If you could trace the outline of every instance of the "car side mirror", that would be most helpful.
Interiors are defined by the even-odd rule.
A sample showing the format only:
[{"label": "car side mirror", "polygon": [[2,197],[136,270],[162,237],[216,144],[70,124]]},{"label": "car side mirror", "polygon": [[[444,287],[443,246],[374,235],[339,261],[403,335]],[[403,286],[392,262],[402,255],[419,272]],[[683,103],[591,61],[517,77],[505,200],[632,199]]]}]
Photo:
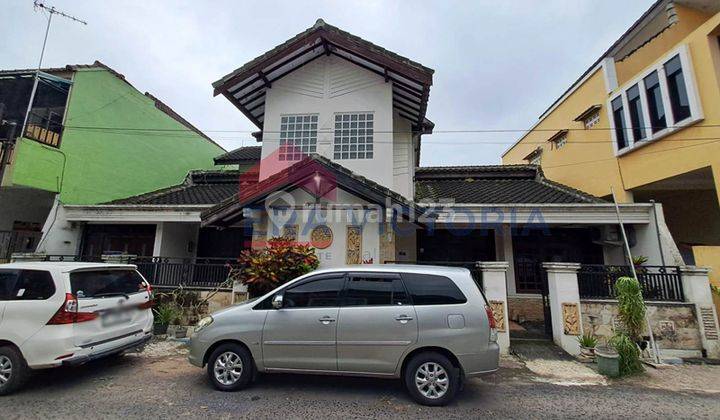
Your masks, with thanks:
[{"label": "car side mirror", "polygon": [[283,295],[279,293],[274,296],[272,300],[272,307],[275,309],[281,309],[283,305]]}]

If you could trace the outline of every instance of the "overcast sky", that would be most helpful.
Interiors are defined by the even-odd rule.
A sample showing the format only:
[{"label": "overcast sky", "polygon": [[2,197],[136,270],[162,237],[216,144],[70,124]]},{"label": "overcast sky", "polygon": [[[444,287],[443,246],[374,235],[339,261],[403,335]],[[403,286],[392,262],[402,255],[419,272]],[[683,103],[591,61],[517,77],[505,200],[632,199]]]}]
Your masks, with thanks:
[{"label": "overcast sky", "polygon": [[[653,0],[580,0],[410,1],[189,1],[102,1],[46,0],[48,4],[89,21],[87,26],[54,17],[44,63],[48,67],[90,63],[98,59],[121,73],[140,91],[154,94],[229,150],[255,142],[247,132],[219,133],[212,130],[252,131],[256,128],[222,96],[213,97],[210,83],[310,26],[320,17],[329,23],[436,70],[427,115],[436,125],[436,130],[493,129],[528,129],[549,105],[652,4]],[[4,0],[0,38],[0,69],[36,67],[47,17],[33,9],[31,0]],[[499,164],[501,154],[521,133],[437,133],[423,138],[422,165]]]}]

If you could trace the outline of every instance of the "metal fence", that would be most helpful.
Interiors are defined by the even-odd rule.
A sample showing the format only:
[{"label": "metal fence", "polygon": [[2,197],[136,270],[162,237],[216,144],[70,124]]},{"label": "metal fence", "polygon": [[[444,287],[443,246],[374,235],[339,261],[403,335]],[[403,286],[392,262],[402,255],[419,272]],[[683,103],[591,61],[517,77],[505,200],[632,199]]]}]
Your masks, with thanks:
[{"label": "metal fence", "polygon": [[[641,266],[636,268],[637,276],[642,289],[643,297],[649,301],[684,301],[684,297],[679,266]],[[598,265],[592,264],[582,264],[578,274],[579,293],[581,298],[615,299],[614,285],[618,278],[625,276],[632,277],[632,271],[630,266]]]},{"label": "metal fence", "polygon": [[[231,269],[239,266],[236,260],[229,258],[182,258],[151,256],[153,257],[136,257],[127,263],[137,265],[139,271],[150,283],[155,288],[174,288],[181,286],[190,289],[205,289],[214,288],[226,281]],[[43,260],[57,262],[104,262],[100,256],[76,255],[45,255]]]},{"label": "metal fence", "polygon": [[236,260],[219,258],[193,258],[189,259],[161,257],[139,257],[131,263],[137,265],[139,272],[155,287],[177,287],[181,285],[188,288],[213,288],[226,281],[231,269],[239,266]]}]

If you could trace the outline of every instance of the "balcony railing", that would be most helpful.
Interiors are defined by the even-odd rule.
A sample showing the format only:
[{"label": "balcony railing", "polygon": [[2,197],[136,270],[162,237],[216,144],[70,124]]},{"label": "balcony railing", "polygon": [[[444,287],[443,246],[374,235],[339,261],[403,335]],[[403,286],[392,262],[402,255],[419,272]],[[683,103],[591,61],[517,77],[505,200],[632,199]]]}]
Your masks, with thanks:
[{"label": "balcony railing", "polygon": [[31,112],[25,130],[24,137],[29,138],[54,147],[59,147],[63,129],[61,122],[62,116],[51,113],[49,117],[35,112]]},{"label": "balcony railing", "polygon": [[[673,266],[641,266],[636,268],[637,276],[642,289],[643,297],[649,301],[684,301],[684,297],[679,267]],[[615,299],[614,285],[618,278],[625,276],[632,277],[631,266],[596,265],[592,264],[583,264],[577,274],[580,298]]]}]

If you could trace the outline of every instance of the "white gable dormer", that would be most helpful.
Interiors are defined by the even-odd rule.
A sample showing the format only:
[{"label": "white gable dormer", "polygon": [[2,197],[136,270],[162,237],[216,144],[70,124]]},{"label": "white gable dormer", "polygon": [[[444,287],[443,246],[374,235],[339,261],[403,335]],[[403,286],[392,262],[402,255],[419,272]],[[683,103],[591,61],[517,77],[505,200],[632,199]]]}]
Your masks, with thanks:
[{"label": "white gable dormer", "polygon": [[315,25],[241,67],[214,83],[215,93],[222,94],[243,112],[245,116],[261,129],[263,142],[260,175],[261,181],[299,161],[308,154],[319,154],[348,169],[408,198],[413,199],[413,172],[415,167],[420,135],[431,132],[433,124],[425,118],[425,114],[433,70],[318,20]]}]

